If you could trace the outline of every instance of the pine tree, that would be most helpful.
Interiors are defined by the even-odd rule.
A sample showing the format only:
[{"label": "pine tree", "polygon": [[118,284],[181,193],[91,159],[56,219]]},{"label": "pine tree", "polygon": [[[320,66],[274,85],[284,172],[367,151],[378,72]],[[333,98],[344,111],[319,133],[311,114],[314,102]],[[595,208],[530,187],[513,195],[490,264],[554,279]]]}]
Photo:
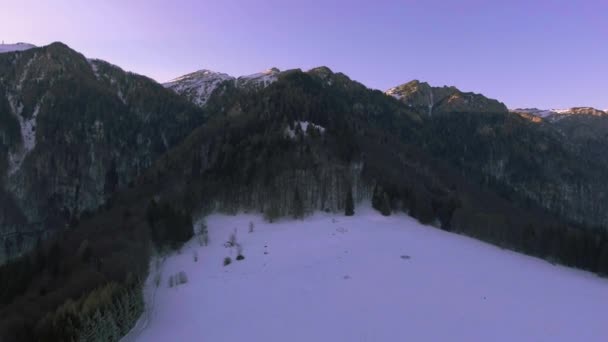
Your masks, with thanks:
[{"label": "pine tree", "polygon": [[603,246],[600,253],[598,265],[598,273],[605,275],[608,275],[608,241],[607,241],[603,243]]},{"label": "pine tree", "polygon": [[299,219],[304,217],[304,207],[302,199],[299,192],[298,188],[295,189],[295,190],[293,202],[292,215],[294,218]]},{"label": "pine tree", "polygon": [[390,200],[388,194],[385,192],[383,192],[381,199],[382,197],[382,199],[380,211],[382,215],[387,216],[389,216],[391,213],[391,209]]},{"label": "pine tree", "polygon": [[388,216],[391,214],[391,210],[390,199],[387,193],[383,190],[381,186],[375,186],[372,197],[372,207],[380,212],[383,216]]},{"label": "pine tree", "polygon": [[353,216],[354,214],[354,204],[352,192],[352,189],[349,187],[348,191],[347,189],[345,208],[345,215],[348,216]]},{"label": "pine tree", "polygon": [[380,195],[381,189],[377,184],[374,188],[372,196],[372,207],[377,210],[380,211],[381,209],[381,202]]}]

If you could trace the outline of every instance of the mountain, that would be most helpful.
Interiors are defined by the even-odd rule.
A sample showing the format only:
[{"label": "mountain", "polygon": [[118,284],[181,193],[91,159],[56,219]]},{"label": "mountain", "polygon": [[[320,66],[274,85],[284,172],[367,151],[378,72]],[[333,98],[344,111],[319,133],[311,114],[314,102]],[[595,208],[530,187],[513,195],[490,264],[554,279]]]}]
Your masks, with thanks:
[{"label": "mountain", "polygon": [[557,114],[557,110],[550,110],[534,108],[516,108],[509,111],[516,113],[536,116],[542,118],[546,118],[553,115]]},{"label": "mountain", "polygon": [[505,113],[507,109],[505,105],[495,100],[487,98],[482,95],[469,92],[463,92],[455,87],[432,87],[428,83],[415,80],[389,89],[385,93],[394,97],[402,102],[411,109],[421,113],[427,113],[429,115],[452,112],[482,112]]},{"label": "mountain", "polygon": [[511,110],[512,112],[529,114],[548,119],[550,121],[557,121],[562,119],[566,117],[576,116],[581,117],[586,117],[593,116],[597,117],[608,116],[608,112],[600,110],[590,107],[575,107],[567,109],[559,109],[543,110],[535,108],[519,108]]},{"label": "mountain", "polygon": [[[604,143],[607,148],[608,146],[608,112],[589,107],[575,107],[567,109],[541,110],[535,108],[515,109],[511,111],[520,115],[530,115],[541,118],[547,123],[564,135],[568,142],[578,144],[583,150],[592,147],[599,148],[597,157],[607,159],[599,150],[604,149]],[[599,144],[603,146],[592,146]],[[589,151],[582,151],[583,153]]]},{"label": "mountain", "polygon": [[608,273],[607,199],[608,185],[605,181],[608,165],[553,125],[508,112],[500,102],[450,87],[433,88],[419,81],[395,88],[389,96],[324,67],[307,70],[270,71],[238,78],[202,71],[174,80],[168,88],[102,61],[92,61],[59,43],[47,47],[0,55],[0,116],[2,131],[3,188],[1,218],[16,223],[41,221],[41,232],[56,229],[32,251],[0,267],[0,279],[6,279],[0,290],[0,340],[40,341],[77,340],[100,334],[99,340],[116,340],[131,328],[143,310],[142,280],[159,267],[150,262],[152,255],[162,255],[178,249],[195,235],[205,242],[203,218],[212,212],[261,214],[270,223],[284,217],[300,219],[319,211],[341,214],[365,201],[384,216],[403,212],[425,224],[483,240],[499,246],[599,273]]},{"label": "mountain", "polygon": [[208,70],[201,70],[179,77],[163,84],[167,88],[183,96],[190,101],[200,107],[204,106],[215,89],[221,84],[225,82],[234,82],[235,78],[226,74],[215,72]]},{"label": "mountain", "polygon": [[148,78],[130,73],[101,60],[89,60],[60,42],[43,47],[0,54],[0,176],[2,180],[1,196],[7,200],[1,202],[0,233],[5,243],[0,252],[0,260],[31,248],[38,240],[63,227],[78,220],[83,213],[94,211],[108,200],[114,191],[125,187],[155,161],[163,153],[173,146],[204,121],[204,112]]},{"label": "mountain", "polygon": [[280,71],[276,68],[272,68],[262,72],[236,78],[229,75],[204,69],[182,76],[163,84],[167,88],[181,95],[199,107],[204,107],[215,90],[219,87],[225,90],[224,86],[232,86],[237,88],[254,90],[263,88],[276,81]]},{"label": "mountain", "polygon": [[1,45],[0,43],[0,53],[12,52],[19,51],[24,51],[33,48],[37,47],[36,46],[31,44],[26,43],[6,44],[2,43]]}]

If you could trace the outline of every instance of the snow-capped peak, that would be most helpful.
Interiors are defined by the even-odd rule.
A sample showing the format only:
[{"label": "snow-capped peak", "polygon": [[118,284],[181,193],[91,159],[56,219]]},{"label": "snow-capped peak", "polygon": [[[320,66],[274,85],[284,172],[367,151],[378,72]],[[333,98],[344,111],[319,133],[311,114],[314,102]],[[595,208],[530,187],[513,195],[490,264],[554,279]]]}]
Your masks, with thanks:
[{"label": "snow-capped peak", "polygon": [[278,75],[282,72],[276,68],[271,68],[261,72],[236,78],[227,74],[204,69],[181,76],[163,84],[163,86],[185,97],[192,102],[202,108],[207,102],[216,88],[226,82],[232,83],[235,87],[250,89],[260,89],[269,85],[278,79]]},{"label": "snow-capped peak", "polygon": [[202,69],[179,77],[178,77],[169,81],[164,85],[167,87],[174,83],[179,82],[205,78],[207,79],[216,78],[226,80],[234,79],[234,77],[224,73],[217,72],[210,70],[206,69]]},{"label": "snow-capped peak", "polygon": [[397,87],[394,87],[390,88],[385,92],[386,94],[394,97],[397,99],[401,99],[403,96],[399,91]]},{"label": "snow-capped peak", "polygon": [[237,86],[242,87],[252,86],[257,87],[261,87],[263,88],[269,85],[278,79],[278,75],[280,72],[280,70],[276,68],[271,68],[261,72],[249,75],[239,77],[237,80]]},{"label": "snow-capped peak", "polygon": [[177,93],[187,97],[191,101],[200,107],[204,106],[209,99],[214,90],[222,83],[228,81],[233,81],[236,79],[228,74],[211,71],[211,70],[204,69],[192,73],[181,76],[163,84],[167,88],[172,90]]},{"label": "snow-capped peak", "polygon": [[36,46],[28,43],[24,43],[20,42],[19,43],[11,44],[7,44],[1,43],[0,46],[0,53],[12,52],[17,51],[24,51],[33,48],[37,47]]}]

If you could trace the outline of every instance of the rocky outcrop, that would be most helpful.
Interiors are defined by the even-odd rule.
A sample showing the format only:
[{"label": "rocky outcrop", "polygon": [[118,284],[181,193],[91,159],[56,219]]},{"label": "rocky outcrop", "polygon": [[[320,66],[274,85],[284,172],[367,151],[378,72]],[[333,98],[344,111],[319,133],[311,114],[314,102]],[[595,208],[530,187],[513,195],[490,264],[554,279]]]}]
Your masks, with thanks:
[{"label": "rocky outcrop", "polygon": [[432,87],[427,83],[414,80],[407,83],[388,89],[385,93],[398,99],[411,109],[421,113],[425,113],[429,115],[454,112],[475,112],[502,113],[507,112],[506,106],[502,103],[496,100],[488,98],[480,94],[476,94],[471,92],[463,92],[455,87]]}]

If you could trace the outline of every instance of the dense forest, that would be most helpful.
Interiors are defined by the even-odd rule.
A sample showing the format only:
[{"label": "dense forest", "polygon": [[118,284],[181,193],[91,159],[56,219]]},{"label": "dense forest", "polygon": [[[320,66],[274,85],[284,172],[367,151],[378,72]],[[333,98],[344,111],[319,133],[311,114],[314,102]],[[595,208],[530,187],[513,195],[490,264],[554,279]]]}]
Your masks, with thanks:
[{"label": "dense forest", "polygon": [[[553,131],[512,113],[446,113],[430,117],[411,111],[396,99],[368,88],[324,67],[305,72],[295,70],[282,73],[277,81],[263,89],[242,91],[230,83],[217,89],[204,111],[207,121],[161,155],[152,165],[137,175],[129,185],[113,193],[98,210],[82,215],[48,240],[40,240],[33,251],[0,267],[0,341],[102,341],[115,340],[129,330],[142,311],[142,281],[147,277],[152,257],[174,250],[193,236],[192,220],[213,211],[228,212],[249,211],[262,213],[269,222],[284,215],[298,219],[318,210],[354,215],[360,202],[367,201],[384,216],[403,211],[422,222],[450,232],[464,234],[506,248],[600,274],[608,274],[608,237],[600,210],[603,202],[596,203],[597,215],[590,221],[572,214],[574,201],[560,201],[560,183],[569,181],[591,187],[603,181],[603,166],[590,160],[584,165],[571,147],[564,146]],[[571,192],[574,199],[583,194]]]}]

